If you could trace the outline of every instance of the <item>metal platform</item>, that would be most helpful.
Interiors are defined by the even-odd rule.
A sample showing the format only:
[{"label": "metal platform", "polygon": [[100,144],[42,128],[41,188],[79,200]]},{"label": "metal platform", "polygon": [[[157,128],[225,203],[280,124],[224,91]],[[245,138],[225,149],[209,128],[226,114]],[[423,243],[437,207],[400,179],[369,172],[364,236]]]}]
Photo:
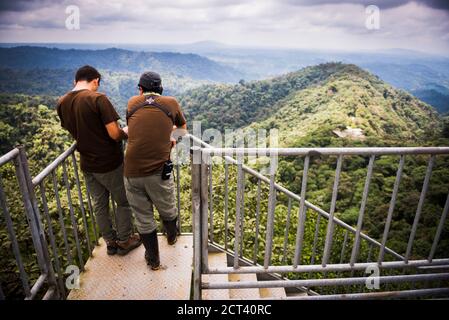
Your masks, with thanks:
[{"label": "metal platform", "polygon": [[103,239],[100,239],[100,245],[93,250],[93,256],[89,258],[85,266],[85,270],[80,277],[80,289],[73,289],[68,296],[68,300],[169,300],[173,299],[186,300],[190,299],[193,253],[192,235],[181,235],[174,246],[169,246],[165,236],[159,235],[160,256],[162,268],[156,271],[151,270],[144,260],[144,249],[143,245],[124,256],[107,256],[106,251],[106,245]]}]

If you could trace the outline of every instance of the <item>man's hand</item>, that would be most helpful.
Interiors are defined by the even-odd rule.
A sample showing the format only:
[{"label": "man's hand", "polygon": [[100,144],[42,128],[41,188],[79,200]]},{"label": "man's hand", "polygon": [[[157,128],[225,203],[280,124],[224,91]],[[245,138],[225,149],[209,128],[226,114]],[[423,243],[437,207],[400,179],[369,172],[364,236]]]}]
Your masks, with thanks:
[{"label": "man's hand", "polygon": [[114,122],[116,121],[106,124],[105,126],[107,130],[108,134],[112,139],[116,141],[120,141],[127,138],[127,134],[119,127],[118,122]]},{"label": "man's hand", "polygon": [[173,126],[172,133],[170,139],[170,140],[172,144],[172,148],[175,147],[178,140],[179,139],[186,134],[187,134],[187,124],[185,124],[179,128],[175,125]]},{"label": "man's hand", "polygon": [[128,135],[128,126],[125,127],[121,129],[126,133],[124,134]]}]

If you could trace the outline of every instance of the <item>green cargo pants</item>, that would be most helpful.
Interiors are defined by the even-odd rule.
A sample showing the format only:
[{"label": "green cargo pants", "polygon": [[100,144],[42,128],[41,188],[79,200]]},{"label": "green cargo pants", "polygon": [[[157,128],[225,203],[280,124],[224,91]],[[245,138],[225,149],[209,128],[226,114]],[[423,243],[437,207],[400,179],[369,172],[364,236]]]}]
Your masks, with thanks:
[{"label": "green cargo pants", "polygon": [[154,215],[153,204],[154,204],[159,213],[162,220],[169,221],[174,220],[177,216],[175,192],[173,177],[167,180],[161,180],[161,173],[157,173],[149,176],[141,177],[133,177],[131,178],[125,177],[125,186],[128,199],[136,219],[136,226],[139,233],[144,234],[151,233],[157,229],[157,224],[154,219]]},{"label": "green cargo pants", "polygon": [[[93,204],[93,209],[96,217],[100,232],[105,240],[112,240],[117,239],[121,241],[126,241],[133,232],[132,219],[132,213],[126,195],[123,178],[123,164],[111,171],[104,173],[93,173],[83,172],[90,191]],[[114,229],[109,210],[110,204],[110,194],[117,205],[115,216],[115,223],[117,231]]]}]

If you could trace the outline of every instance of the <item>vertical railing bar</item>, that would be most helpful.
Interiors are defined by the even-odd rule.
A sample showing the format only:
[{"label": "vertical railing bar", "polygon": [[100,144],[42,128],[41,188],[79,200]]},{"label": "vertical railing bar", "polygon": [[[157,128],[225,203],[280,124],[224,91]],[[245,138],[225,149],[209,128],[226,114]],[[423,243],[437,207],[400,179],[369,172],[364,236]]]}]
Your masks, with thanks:
[{"label": "vertical railing bar", "polygon": [[241,198],[241,210],[240,219],[241,217],[240,226],[241,231],[240,252],[240,257],[243,258],[243,247],[245,239],[244,238],[244,227],[245,207],[245,193],[246,183],[245,176],[245,172],[246,171],[242,170],[242,190],[243,190]]},{"label": "vertical railing bar", "polygon": [[314,235],[313,245],[311,259],[310,265],[315,263],[316,249],[319,235],[319,231],[321,215],[319,214],[317,214],[317,218],[316,223]]},{"label": "vertical railing bar", "polygon": [[347,241],[348,237],[348,230],[345,230],[344,236],[344,240],[343,242],[340,258],[340,262],[338,263],[342,264],[343,262],[345,252],[346,248]]},{"label": "vertical railing bar", "polygon": [[288,240],[290,225],[290,220],[292,204],[292,200],[291,197],[288,197],[288,208],[286,220],[286,227],[284,236],[283,253],[283,264],[287,263],[286,262],[286,257]]},{"label": "vertical railing bar", "polygon": [[[194,158],[192,155],[191,160],[191,166],[192,178],[191,182],[192,196],[192,208],[193,230],[193,242],[194,240],[193,248],[194,252],[193,289],[193,296],[194,300],[200,300],[202,295],[201,294],[201,274],[202,276],[201,265],[202,261],[201,256],[201,175],[201,169],[200,164],[194,162]],[[193,151],[198,153],[200,151]]]},{"label": "vertical railing bar", "polygon": [[210,156],[208,155],[206,160],[201,157],[201,219],[201,233],[202,231],[201,239],[202,241],[201,250],[202,268],[203,272],[207,272],[208,268],[208,213],[209,209],[208,202],[209,197],[208,196],[208,163],[210,160]]},{"label": "vertical railing bar", "polygon": [[74,236],[76,244],[80,266],[80,270],[84,271],[84,261],[82,255],[79,238],[78,235],[78,228],[76,223],[74,210],[71,196],[70,187],[68,179],[67,167],[65,161],[62,162],[63,170],[63,177],[66,188],[67,196],[67,198],[69,206],[70,215],[73,231]]},{"label": "vertical railing bar", "polygon": [[333,219],[334,221],[335,210],[338,192],[338,188],[340,175],[342,165],[343,155],[338,156],[335,178],[333,188],[331,206],[329,214],[326,237],[324,252],[322,263],[323,268],[328,264],[331,249],[332,245],[332,241],[334,224]]},{"label": "vertical railing bar", "polygon": [[61,296],[57,286],[56,276],[54,272],[52,262],[51,264],[50,254],[48,250],[49,245],[46,240],[45,233],[41,219],[40,212],[38,205],[37,200],[34,189],[34,185],[32,179],[29,168],[28,161],[24,147],[20,145],[19,150],[19,156],[27,187],[30,200],[32,207],[32,218],[34,219],[38,234],[39,238],[39,244],[41,251],[43,261],[44,265],[43,275],[45,275],[50,289],[54,288],[56,295]]},{"label": "vertical railing bar", "polygon": [[258,250],[258,241],[259,235],[260,215],[260,211],[261,191],[261,181],[262,180],[258,179],[257,189],[256,208],[256,228],[255,232],[254,251],[253,260],[254,264],[257,264],[258,258],[257,260]]},{"label": "vertical railing bar", "polygon": [[73,265],[73,258],[71,253],[71,249],[69,245],[68,238],[66,231],[65,223],[63,215],[62,210],[59,194],[59,189],[57,183],[55,172],[53,169],[52,174],[53,187],[55,194],[55,198],[57,206],[59,222],[63,236],[65,247],[66,252],[69,265]]},{"label": "vertical railing bar", "polygon": [[52,223],[47,202],[46,191],[43,179],[39,184],[39,186],[45,218],[46,218],[48,226],[48,231],[53,254],[55,261],[55,265],[58,275],[58,284],[62,294],[65,298],[65,289],[63,281],[63,274],[59,257],[59,251],[56,244],[55,239]]},{"label": "vertical railing bar", "polygon": [[177,215],[178,217],[177,222],[177,226],[178,234],[181,234],[182,232],[181,202],[180,195],[180,171],[179,150],[179,143],[176,143],[175,147],[176,159],[176,175],[177,195]]},{"label": "vertical railing bar", "polygon": [[427,169],[424,181],[423,186],[418,205],[411,231],[404,260],[407,264],[411,253],[414,240],[418,225],[420,217],[424,203],[431,175],[435,157],[435,155],[431,155],[429,160]]},{"label": "vertical railing bar", "polygon": [[228,250],[228,238],[229,234],[228,225],[228,196],[229,170],[229,166],[227,161],[225,157],[224,162],[225,160],[225,188],[224,207],[224,212],[225,240],[225,249]]},{"label": "vertical railing bar", "polygon": [[0,301],[6,300],[5,299],[5,295],[1,286],[0,284]]},{"label": "vertical railing bar", "polygon": [[[20,153],[18,157],[14,159],[15,168],[16,170],[16,176],[18,181],[24,207],[27,218],[29,225],[32,237],[33,244],[36,252],[38,263],[40,269],[42,274],[47,274],[47,268],[42,247],[40,234],[35,217],[34,216],[35,214],[26,179],[26,175],[25,170],[23,167],[23,161],[27,161],[20,158]],[[19,152],[23,152],[21,147],[19,148]]]},{"label": "vertical railing bar", "polygon": [[350,265],[353,266],[357,259],[359,253],[360,239],[360,235],[363,223],[363,221],[369,190],[374,164],[375,156],[371,154],[369,161],[367,173],[364,187],[361,205],[360,207],[358,219],[356,231],[353,248],[351,256]]},{"label": "vertical railing bar", "polygon": [[7,207],[6,196],[4,192],[2,182],[0,178],[0,200],[1,206],[5,220],[8,232],[8,235],[11,242],[12,249],[19,271],[20,277],[25,294],[26,297],[31,297],[31,292],[28,276],[25,270],[21,255],[19,246],[13,225],[13,222]]},{"label": "vertical railing bar", "polygon": [[294,262],[295,269],[301,262],[302,250],[302,246],[304,235],[304,226],[306,218],[306,213],[305,202],[307,183],[309,165],[310,157],[306,155],[304,162],[303,175],[302,180],[300,206],[299,205],[298,220],[296,239],[295,253]]},{"label": "vertical railing bar", "polygon": [[80,181],[78,173],[77,164],[74,152],[71,155],[73,168],[74,168],[75,181],[77,186],[78,195],[80,208],[82,216],[83,223],[84,225],[87,244],[88,251],[90,256],[92,256],[92,251],[90,239],[89,234],[89,229],[84,208],[84,202],[81,189]]},{"label": "vertical railing bar", "polygon": [[435,253],[437,248],[440,237],[442,232],[448,215],[449,207],[449,193],[448,195],[439,224],[435,235],[430,254],[429,253],[428,262],[432,262]]},{"label": "vertical railing bar", "polygon": [[87,196],[89,211],[92,223],[94,236],[95,238],[95,245],[99,245],[98,238],[98,236],[96,224],[96,219],[91,200],[91,195],[90,188],[87,182],[86,176],[84,174],[84,180],[86,188]]},{"label": "vertical railing bar", "polygon": [[265,253],[264,258],[264,268],[268,268],[271,260],[272,251],[272,247],[274,228],[274,217],[276,197],[276,190],[274,186],[275,182],[275,171],[273,166],[274,162],[274,158],[270,160],[272,168],[270,170],[270,184],[268,202],[268,213],[266,233]]},{"label": "vertical railing bar", "polygon": [[235,229],[234,248],[234,257],[233,266],[235,269],[239,267],[239,254],[240,240],[241,242],[240,235],[241,229],[240,225],[241,221],[241,199],[243,191],[242,188],[242,181],[243,169],[242,158],[243,157],[239,156],[237,167],[237,179],[236,202],[236,209],[235,226],[234,231]]},{"label": "vertical railing bar", "polygon": [[385,248],[391,224],[397,196],[403,170],[405,160],[405,156],[401,154],[400,159],[399,166],[397,171],[390,203],[386,221],[381,245],[378,258],[378,263],[379,265],[384,261]]},{"label": "vertical railing bar", "polygon": [[214,241],[214,224],[213,203],[213,179],[212,175],[213,167],[212,161],[211,161],[208,167],[209,181],[209,225],[210,223],[209,232],[209,239],[212,244]]},{"label": "vertical railing bar", "polygon": [[370,242],[369,247],[369,248],[367,260],[366,262],[371,262],[371,256],[372,254],[373,246]]}]

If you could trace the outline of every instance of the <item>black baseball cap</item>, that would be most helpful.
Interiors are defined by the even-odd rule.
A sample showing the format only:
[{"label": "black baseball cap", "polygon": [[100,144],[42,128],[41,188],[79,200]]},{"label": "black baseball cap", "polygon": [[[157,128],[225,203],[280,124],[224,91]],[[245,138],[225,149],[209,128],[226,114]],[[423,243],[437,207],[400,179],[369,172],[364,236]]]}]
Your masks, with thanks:
[{"label": "black baseball cap", "polygon": [[159,74],[155,72],[149,71],[148,72],[144,72],[141,76],[139,82],[139,86],[141,86],[145,88],[151,88],[155,86],[160,86],[161,84],[161,78]]}]

